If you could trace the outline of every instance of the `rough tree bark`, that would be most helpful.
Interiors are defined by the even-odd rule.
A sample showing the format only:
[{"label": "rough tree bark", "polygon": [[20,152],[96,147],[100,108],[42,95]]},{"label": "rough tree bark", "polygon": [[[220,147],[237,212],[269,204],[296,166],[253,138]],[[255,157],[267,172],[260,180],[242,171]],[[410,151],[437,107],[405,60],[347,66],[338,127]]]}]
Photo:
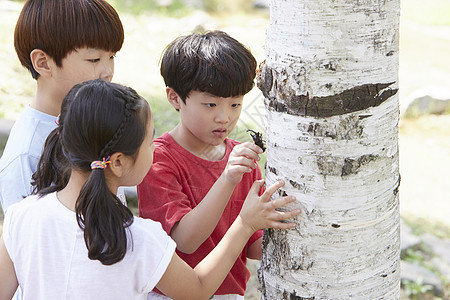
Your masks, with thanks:
[{"label": "rough tree bark", "polygon": [[398,299],[400,295],[400,267],[399,203],[398,128],[399,113],[398,104],[399,0],[271,0],[270,25],[267,31],[265,62],[260,66],[258,85],[265,97],[267,120],[267,155],[266,178],[268,186],[279,178],[287,182],[280,194],[295,195],[298,201],[292,206],[303,208],[302,216],[297,219],[297,229],[288,231],[268,230],[264,234],[263,257],[259,273],[263,299]]}]

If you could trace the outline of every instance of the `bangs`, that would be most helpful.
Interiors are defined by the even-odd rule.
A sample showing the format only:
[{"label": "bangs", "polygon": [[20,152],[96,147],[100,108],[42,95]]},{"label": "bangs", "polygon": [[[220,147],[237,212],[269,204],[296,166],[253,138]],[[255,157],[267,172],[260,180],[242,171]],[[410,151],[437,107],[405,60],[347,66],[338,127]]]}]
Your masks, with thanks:
[{"label": "bangs", "polygon": [[222,62],[220,58],[216,58],[219,60],[214,62],[202,61],[196,74],[194,79],[192,81],[192,90],[196,90],[209,93],[218,97],[234,97],[244,95],[248,93],[253,88],[254,84],[253,78],[256,76],[251,73],[255,72],[251,67],[241,62],[236,61],[229,57],[226,61]]},{"label": "bangs", "polygon": [[81,9],[73,10],[74,14],[66,16],[66,28],[73,28],[72,45],[75,48],[87,47],[92,48],[96,48],[106,50],[113,52],[117,52],[121,49],[124,39],[124,33],[122,24],[117,13],[110,5],[103,1],[87,1],[82,3]]},{"label": "bangs", "polygon": [[117,13],[106,1],[100,0],[53,0],[53,5],[51,8],[41,12],[41,20],[36,24],[42,24],[43,28],[36,28],[38,48],[52,56],[56,63],[60,66],[63,58],[74,49],[86,47],[100,49],[113,52],[117,52],[121,49],[124,39],[124,33],[122,24]]}]

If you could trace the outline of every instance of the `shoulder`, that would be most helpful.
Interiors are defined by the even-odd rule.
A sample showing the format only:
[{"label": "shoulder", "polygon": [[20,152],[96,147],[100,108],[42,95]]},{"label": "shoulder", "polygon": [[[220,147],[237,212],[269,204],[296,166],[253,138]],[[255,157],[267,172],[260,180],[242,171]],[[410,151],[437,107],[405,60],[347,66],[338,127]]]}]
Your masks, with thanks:
[{"label": "shoulder", "polygon": [[154,140],[155,146],[158,147],[170,146],[173,142],[174,140],[167,131],[159,137]]},{"label": "shoulder", "polygon": [[174,139],[172,138],[168,132],[165,132],[164,134],[154,140],[155,146],[155,157],[157,156],[166,157],[170,157],[172,156],[177,144],[176,143]]},{"label": "shoulder", "polygon": [[37,205],[38,199],[38,195],[33,195],[25,198],[21,201],[11,205],[8,208],[5,215],[5,224],[9,224],[12,225],[16,223],[19,224],[26,220],[30,220],[29,215],[39,212],[39,205]]},{"label": "shoulder", "polygon": [[177,170],[180,166],[184,166],[184,164],[188,161],[187,158],[189,155],[186,150],[179,145],[168,132],[167,132],[155,140],[155,145],[154,158],[152,166],[150,172],[161,168],[165,168]]},{"label": "shoulder", "polygon": [[40,195],[31,195],[25,198],[21,201],[10,206],[8,210],[8,213],[15,214],[22,214],[27,213],[27,211],[33,212],[40,208],[42,203],[41,200],[53,197],[56,196],[52,193],[41,197],[38,196]]},{"label": "shoulder", "polygon": [[21,155],[28,155],[33,156],[39,159],[45,141],[50,132],[56,127],[56,122],[55,124],[56,117],[48,115],[28,107],[17,120],[14,124],[9,135],[3,156],[6,157],[1,161],[12,160]]}]

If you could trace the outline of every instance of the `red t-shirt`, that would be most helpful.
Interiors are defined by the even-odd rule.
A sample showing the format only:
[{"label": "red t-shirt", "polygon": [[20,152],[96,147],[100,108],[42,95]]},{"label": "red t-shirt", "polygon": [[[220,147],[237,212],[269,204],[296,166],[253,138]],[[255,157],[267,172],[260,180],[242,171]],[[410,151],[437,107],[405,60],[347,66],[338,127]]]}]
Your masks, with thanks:
[{"label": "red t-shirt", "polygon": [[[239,142],[226,138],[226,153],[221,161],[209,161],[198,157],[181,147],[169,134],[165,133],[155,141],[154,163],[141,184],[137,187],[139,203],[139,216],[161,222],[163,229],[169,234],[173,226],[187,213],[197,206],[206,195],[225,168],[230,154],[233,148]],[[212,233],[198,249],[192,254],[187,254],[177,251],[178,255],[192,267],[196,266],[220,241],[239,213],[246,197],[254,181],[261,179],[261,171],[258,167],[250,173],[246,173],[241,181],[236,187],[216,227]],[[246,266],[247,259],[246,254],[248,246],[262,236],[263,231],[259,230],[251,237],[236,262],[215,295],[232,294],[244,295],[250,274]]]}]

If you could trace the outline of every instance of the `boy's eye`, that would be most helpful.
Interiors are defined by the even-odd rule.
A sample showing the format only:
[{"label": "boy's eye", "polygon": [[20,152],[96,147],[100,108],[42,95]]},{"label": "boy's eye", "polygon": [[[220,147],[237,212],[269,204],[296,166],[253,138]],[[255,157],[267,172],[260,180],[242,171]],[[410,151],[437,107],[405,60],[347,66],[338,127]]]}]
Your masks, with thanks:
[{"label": "boy's eye", "polygon": [[95,63],[100,61],[100,58],[95,58],[97,59],[88,59],[89,62]]},{"label": "boy's eye", "polygon": [[204,104],[208,107],[214,107],[217,105],[214,103],[206,103]]},{"label": "boy's eye", "polygon": [[115,59],[116,58],[116,54],[115,54],[111,56],[110,59]]},{"label": "boy's eye", "polygon": [[242,105],[239,103],[234,103],[236,104],[232,104],[233,109],[234,108],[236,108]]}]

